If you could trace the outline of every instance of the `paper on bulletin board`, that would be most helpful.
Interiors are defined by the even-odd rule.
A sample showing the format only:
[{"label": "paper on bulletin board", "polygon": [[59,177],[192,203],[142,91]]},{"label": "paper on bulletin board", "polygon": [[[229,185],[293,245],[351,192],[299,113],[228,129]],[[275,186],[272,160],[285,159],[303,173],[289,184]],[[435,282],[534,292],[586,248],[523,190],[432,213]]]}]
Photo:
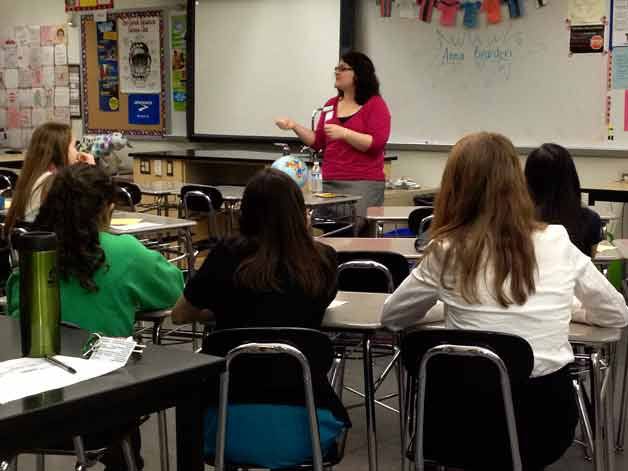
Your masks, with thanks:
[{"label": "paper on bulletin board", "polygon": [[99,69],[99,110],[106,112],[116,112],[119,108],[119,85],[120,79],[119,75],[118,54],[118,36],[115,20],[96,23],[97,31],[98,59]]},{"label": "paper on bulletin board", "polygon": [[161,19],[160,15],[140,14],[125,16],[121,15],[118,19],[119,50],[120,56],[119,62],[120,66],[120,90],[124,93],[161,93]]},{"label": "paper on bulletin board", "polygon": [[628,0],[614,0],[613,5],[613,21],[612,23],[613,29],[611,37],[613,47],[622,46],[628,46]]},{"label": "paper on bulletin board", "polygon": [[612,63],[612,88],[616,90],[619,89],[628,89],[628,47],[618,47],[613,50]]},{"label": "paper on bulletin board", "polygon": [[67,30],[66,26],[62,25],[44,25],[40,27],[40,46],[52,46],[67,43]]},{"label": "paper on bulletin board", "polygon": [[171,61],[172,73],[171,71],[173,110],[181,112],[186,111],[186,33],[187,21],[185,15],[172,15],[170,28],[171,32],[171,48],[172,54]]},{"label": "paper on bulletin board", "polygon": [[577,25],[596,24],[603,23],[606,16],[606,0],[568,0],[568,19],[572,25]]},{"label": "paper on bulletin board", "polygon": [[624,95],[624,131],[628,131],[628,90],[625,90]]}]

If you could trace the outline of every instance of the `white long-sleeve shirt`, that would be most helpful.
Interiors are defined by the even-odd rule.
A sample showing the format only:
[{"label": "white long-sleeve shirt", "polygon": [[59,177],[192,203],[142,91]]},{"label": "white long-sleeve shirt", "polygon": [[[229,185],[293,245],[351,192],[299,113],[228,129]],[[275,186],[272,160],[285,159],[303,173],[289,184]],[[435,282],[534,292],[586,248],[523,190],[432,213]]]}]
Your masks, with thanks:
[{"label": "white long-sleeve shirt", "polygon": [[[572,348],[568,341],[569,325],[572,318],[572,302],[575,295],[580,300],[587,313],[587,320],[593,324],[608,327],[624,327],[628,322],[628,309],[623,297],[596,268],[590,259],[583,254],[571,243],[564,227],[550,224],[546,229],[535,232],[533,238],[538,270],[535,276],[536,290],[523,305],[513,304],[504,309],[491,295],[492,277],[490,269],[485,276],[478,276],[478,304],[468,304],[452,283],[446,283],[447,289],[440,282],[442,267],[434,255],[425,257],[386,302],[383,310],[382,323],[392,330],[399,330],[416,324],[437,301],[441,300],[446,306],[445,322],[448,328],[472,329],[501,332],[518,335],[529,341],[534,355],[534,368],[531,376],[543,376],[558,370],[574,360]],[[509,279],[504,283],[508,294]]]}]

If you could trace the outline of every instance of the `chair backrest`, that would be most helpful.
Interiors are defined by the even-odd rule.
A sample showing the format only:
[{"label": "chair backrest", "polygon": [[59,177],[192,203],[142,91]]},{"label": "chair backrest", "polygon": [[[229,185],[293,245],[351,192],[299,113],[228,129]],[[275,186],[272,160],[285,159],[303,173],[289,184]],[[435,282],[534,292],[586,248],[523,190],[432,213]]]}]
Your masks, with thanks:
[{"label": "chair backrest", "polygon": [[418,235],[422,221],[427,217],[432,215],[434,208],[431,206],[419,206],[411,212],[408,218],[408,227],[413,234]]},{"label": "chair backrest", "polygon": [[[211,333],[203,339],[202,353],[224,357],[233,349],[244,344],[257,343],[280,343],[289,345],[299,350],[305,357],[309,363],[311,374],[316,386],[321,380],[325,379],[333,361],[333,346],[328,336],[319,331],[302,328],[278,328],[243,328],[222,330]],[[244,354],[235,360],[230,380],[230,402],[250,402],[273,403],[273,398],[280,396],[282,391],[303,391],[303,382],[300,365],[294,358],[280,355],[258,357]]]},{"label": "chair backrest", "polygon": [[529,380],[534,361],[531,347],[525,339],[514,335],[482,331],[439,329],[420,329],[407,334],[403,339],[401,349],[402,361],[409,376],[409,403],[416,401],[416,424],[422,433],[415,445],[416,460],[424,456],[446,466],[469,467],[499,463],[505,469],[519,469],[515,463],[520,459],[515,427],[512,397],[520,393]]},{"label": "chair backrest", "polygon": [[[392,290],[396,289],[409,274],[409,266],[405,257],[399,253],[393,252],[361,251],[339,251],[337,255],[339,267],[338,274],[338,289],[344,291],[369,292],[390,292],[390,281],[392,278]],[[348,263],[356,261],[365,261],[376,262],[371,265]],[[382,266],[389,271],[389,276],[382,270]]]},{"label": "chair backrest", "polygon": [[190,211],[195,212],[208,213],[220,209],[223,203],[223,197],[221,192],[217,189],[213,187],[205,185],[184,185],[180,191],[180,196],[184,211],[184,217],[188,217]]},{"label": "chair backrest", "polygon": [[0,169],[0,190],[9,189],[14,189],[16,185],[18,177],[17,173],[13,171],[5,169]]},{"label": "chair backrest", "polygon": [[142,196],[141,189],[135,183],[123,181],[116,181],[116,189],[115,202],[117,206],[130,208],[133,212],[135,209],[135,205],[137,205],[141,202]]},{"label": "chair backrest", "polygon": [[426,236],[434,217],[434,215],[432,214],[422,219],[420,223],[419,228],[417,235],[420,237],[422,236]]}]

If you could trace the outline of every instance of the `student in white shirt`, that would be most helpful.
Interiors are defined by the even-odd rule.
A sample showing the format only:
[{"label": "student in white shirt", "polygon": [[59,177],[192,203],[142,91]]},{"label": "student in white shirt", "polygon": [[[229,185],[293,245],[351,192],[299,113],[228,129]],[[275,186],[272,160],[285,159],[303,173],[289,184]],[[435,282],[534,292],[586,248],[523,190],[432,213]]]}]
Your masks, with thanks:
[{"label": "student in white shirt", "polygon": [[94,164],[94,157],[90,154],[80,152],[76,149],[71,127],[66,124],[54,122],[48,122],[39,126],[33,133],[13,196],[12,203],[6,218],[6,228],[8,232],[18,221],[33,222],[38,214],[41,203],[51,182],[50,178],[59,168],[79,162]]},{"label": "student in white shirt", "polygon": [[611,327],[622,327],[628,323],[628,309],[623,298],[595,267],[589,258],[570,242],[567,232],[562,226],[545,224],[538,221],[515,148],[507,138],[497,134],[479,133],[464,137],[453,148],[444,171],[431,229],[432,240],[421,262],[386,302],[381,322],[393,331],[415,325],[438,300],[444,302],[446,327],[502,332],[521,336],[530,343],[534,357],[534,367],[524,403],[525,417],[518,423],[523,455],[530,455],[530,448],[536,454],[526,468],[542,468],[559,458],[571,442],[577,421],[575,402],[571,389],[567,367],[574,359],[568,336],[573,295],[581,300],[590,323]]}]

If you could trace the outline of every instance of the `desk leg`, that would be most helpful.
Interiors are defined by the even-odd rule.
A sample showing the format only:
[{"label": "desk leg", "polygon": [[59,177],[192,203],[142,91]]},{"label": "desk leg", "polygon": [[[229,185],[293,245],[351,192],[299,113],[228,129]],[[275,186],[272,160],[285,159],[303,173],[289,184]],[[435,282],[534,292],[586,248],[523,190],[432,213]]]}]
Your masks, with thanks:
[{"label": "desk leg", "polygon": [[187,397],[176,404],[176,428],[177,450],[177,471],[204,471],[203,450],[203,423],[204,409],[200,394],[194,393],[191,397]]},{"label": "desk leg", "polygon": [[608,367],[606,371],[606,386],[604,402],[605,420],[605,426],[606,462],[607,470],[611,471],[615,469],[614,464],[614,448],[613,444],[615,424],[615,418],[613,413],[615,401],[615,389],[614,385],[616,366],[616,353],[617,349],[615,344],[610,344],[607,349],[608,354],[607,359]]},{"label": "desk leg", "polygon": [[364,371],[365,393],[365,404],[367,432],[367,440],[369,463],[369,471],[377,471],[378,467],[377,460],[376,418],[375,415],[375,392],[373,376],[373,362],[371,346],[371,339],[366,334],[363,338],[363,357]]},{"label": "desk leg", "polygon": [[591,380],[591,389],[595,418],[594,448],[593,461],[595,471],[605,471],[605,462],[604,457],[606,453],[606,445],[604,441],[604,428],[605,410],[601,393],[603,376],[601,369],[601,363],[600,352],[596,350],[590,356]]},{"label": "desk leg", "polygon": [[624,339],[626,346],[626,350],[624,356],[624,369],[621,378],[618,374],[618,378],[621,382],[621,390],[620,409],[618,419],[618,427],[616,437],[616,450],[619,452],[623,452],[624,448],[626,414],[628,406],[628,396],[627,392],[628,380],[628,338]]}]

